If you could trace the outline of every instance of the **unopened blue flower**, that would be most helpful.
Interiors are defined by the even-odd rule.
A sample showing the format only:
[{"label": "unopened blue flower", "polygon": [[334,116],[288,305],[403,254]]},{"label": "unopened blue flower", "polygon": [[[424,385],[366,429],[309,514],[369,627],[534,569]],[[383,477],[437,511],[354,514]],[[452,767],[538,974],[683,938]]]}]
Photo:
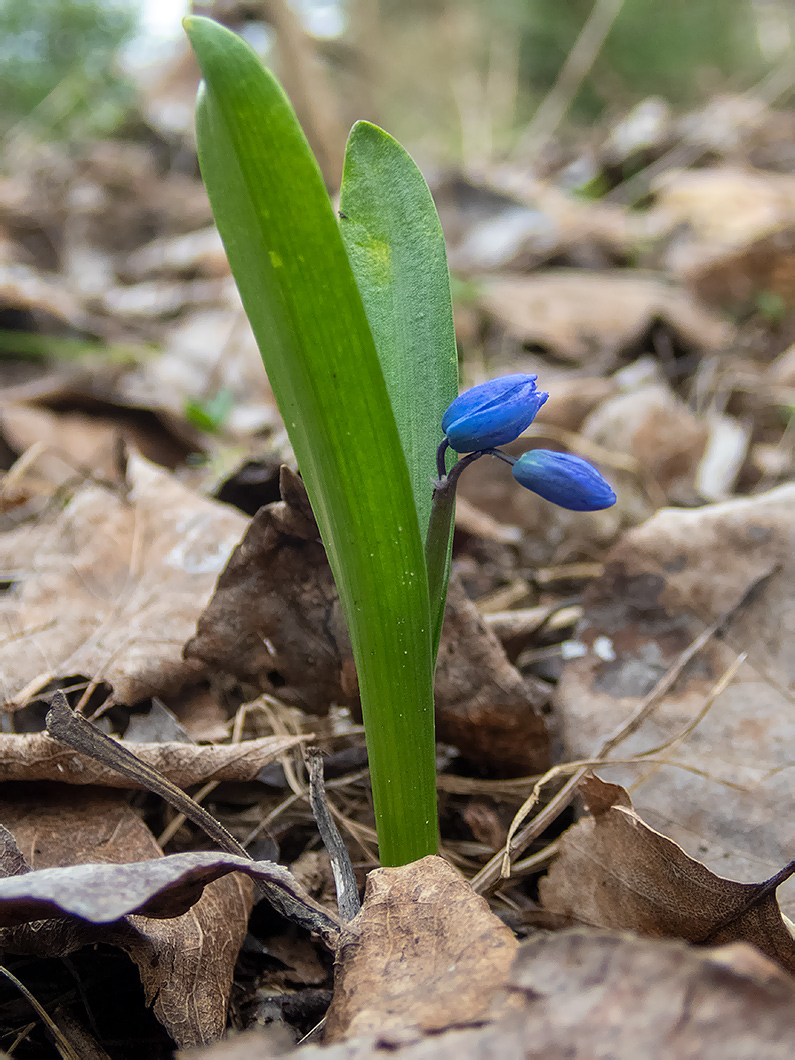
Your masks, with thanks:
[{"label": "unopened blue flower", "polygon": [[549,395],[536,389],[536,374],[512,374],[493,379],[465,391],[449,406],[443,417],[442,424],[449,446],[458,453],[468,453],[491,448],[514,441],[532,422]]},{"label": "unopened blue flower", "polygon": [[608,483],[596,469],[586,461],[574,455],[540,449],[535,449],[525,453],[517,459],[512,469],[513,476],[523,486],[561,507],[577,511],[594,511],[611,507],[616,501],[616,495]]}]

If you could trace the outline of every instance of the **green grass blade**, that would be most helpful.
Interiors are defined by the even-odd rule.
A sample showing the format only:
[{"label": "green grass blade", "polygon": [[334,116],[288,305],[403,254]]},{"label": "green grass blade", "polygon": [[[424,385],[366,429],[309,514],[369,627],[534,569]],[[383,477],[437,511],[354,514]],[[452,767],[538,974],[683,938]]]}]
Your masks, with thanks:
[{"label": "green grass blade", "polygon": [[340,228],[373,334],[407,462],[422,533],[427,533],[431,504],[431,479],[436,477],[436,450],[443,437],[440,420],[458,393],[457,355],[449,277],[443,232],[430,190],[412,158],[395,139],[372,123],[361,121],[354,126],[347,144],[341,193]]},{"label": "green grass blade", "polygon": [[437,849],[430,617],[423,546],[409,476],[372,335],[320,173],[284,92],[242,40],[209,19],[190,17],[185,24],[205,80],[196,115],[201,170],[227,254],[312,502],[348,623],[358,673],[366,730],[382,863],[403,864]]}]

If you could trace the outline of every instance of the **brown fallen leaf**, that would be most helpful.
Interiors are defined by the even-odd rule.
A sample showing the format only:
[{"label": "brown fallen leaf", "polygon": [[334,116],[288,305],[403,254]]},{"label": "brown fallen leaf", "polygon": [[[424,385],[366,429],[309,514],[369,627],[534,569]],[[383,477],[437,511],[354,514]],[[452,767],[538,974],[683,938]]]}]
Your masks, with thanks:
[{"label": "brown fallen leaf", "polygon": [[199,855],[200,868],[193,862],[172,863],[162,852],[148,829],[121,794],[94,788],[67,791],[63,786],[38,783],[34,785],[4,785],[0,799],[0,816],[14,836],[19,850],[33,871],[0,879],[0,940],[7,951],[59,957],[87,944],[103,941],[122,947],[137,965],[148,1002],[153,1003],[156,1017],[176,1041],[185,1045],[214,1040],[223,1032],[235,961],[244,938],[252,903],[252,884],[227,868],[206,865],[215,855]]},{"label": "brown fallen leaf", "polygon": [[525,996],[525,1018],[506,1016],[505,1023],[525,1033],[513,1039],[520,1050],[501,1053],[549,1060],[589,1060],[596,1056],[620,1060],[675,1058],[679,1060],[752,1060],[761,1057],[784,1060],[795,1045],[795,987],[793,980],[742,943],[698,952],[679,942],[637,939],[625,935],[574,931],[555,935],[540,934],[523,945],[511,974],[511,989]]},{"label": "brown fallen leaf", "polygon": [[459,874],[440,858],[431,856],[401,868],[382,869],[369,873],[363,909],[343,930],[337,956],[334,996],[326,1021],[325,1040],[331,1042],[376,1031],[387,1032],[411,1027],[435,1032],[455,1024],[473,1023],[490,1016],[494,996],[505,981],[518,944],[510,930],[489,911],[486,901],[474,894]]},{"label": "brown fallen leaf", "polygon": [[80,299],[52,274],[41,271],[20,261],[0,267],[0,304],[5,311],[35,312],[39,318],[42,331],[57,331],[58,326],[68,325],[77,331],[90,330],[89,317]]},{"label": "brown fallen leaf", "polygon": [[[659,512],[644,525],[627,532],[608,555],[604,574],[590,584],[584,599],[584,619],[577,636],[583,655],[567,663],[556,695],[570,758],[587,760],[630,717],[687,646],[711,624],[730,614],[722,627],[690,663],[639,728],[614,751],[623,759],[660,747],[654,758],[677,763],[676,769],[654,763],[599,767],[606,779],[632,787],[635,809],[641,817],[718,875],[747,883],[770,877],[790,861],[795,844],[795,821],[786,810],[792,799],[792,765],[795,736],[791,699],[792,663],[790,644],[795,628],[795,563],[792,542],[795,486],[785,486],[765,494],[688,511],[668,509]],[[749,654],[730,683],[692,732],[688,732],[714,686],[744,650]],[[783,912],[791,916],[795,882],[789,879],[778,891]]]},{"label": "brown fallen leaf", "polygon": [[211,277],[226,277],[229,273],[229,267],[220,236],[216,227],[212,226],[178,235],[163,236],[141,246],[127,257],[121,272],[123,278],[133,280],[162,275],[198,274]]},{"label": "brown fallen leaf", "polygon": [[46,447],[36,460],[36,469],[49,483],[60,484],[74,480],[87,473],[95,479],[99,478],[118,485],[118,460],[116,454],[120,433],[118,424],[109,417],[102,419],[78,413],[56,414],[47,409],[19,403],[1,402],[0,407],[0,426],[4,439],[19,456],[35,444]]},{"label": "brown fallen leaf", "polygon": [[387,1056],[409,1060],[629,1060],[790,1060],[795,1046],[795,986],[789,976],[744,943],[698,951],[682,942],[643,939],[619,933],[573,931],[538,934],[521,945],[506,987],[514,1006],[493,1022],[426,1035],[416,1031],[381,1031],[325,1046],[307,1045],[292,1049],[269,1028],[243,1034],[227,1042],[177,1054],[180,1060],[263,1060],[276,1056],[289,1060],[368,1060]]},{"label": "brown fallen leaf", "polygon": [[664,321],[681,343],[699,350],[722,349],[731,341],[733,328],[682,288],[674,286],[663,276],[632,270],[612,270],[604,273],[569,269],[558,271],[551,270],[527,276],[507,276],[484,284],[482,302],[484,310],[504,327],[509,335],[525,345],[542,347],[558,357],[569,361],[607,369],[613,367],[620,353],[637,345],[655,321]]},{"label": "brown fallen leaf", "polygon": [[[210,781],[243,781],[253,779],[263,766],[311,737],[307,736],[271,736],[242,742],[237,744],[199,745],[183,743],[129,743],[129,749],[148,766],[157,770],[178,787],[185,788]],[[74,751],[43,733],[4,735],[0,741],[0,781],[53,780],[75,785],[98,785],[114,788],[129,788],[142,787],[132,780],[88,757]]]},{"label": "brown fallen leaf", "polygon": [[195,621],[211,594],[215,580],[246,527],[246,518],[225,506],[203,498],[181,485],[175,478],[134,455],[127,466],[130,489],[127,499],[87,482],[77,489],[65,508],[31,527],[26,525],[0,535],[0,568],[14,572],[14,588],[0,597],[0,618],[5,632],[0,645],[0,692],[3,710],[15,710],[53,679],[81,675],[110,683],[117,702],[131,704],[149,696],[179,691],[201,668],[182,659],[182,647],[195,628]]},{"label": "brown fallen leaf", "polygon": [[661,176],[654,186],[656,201],[649,213],[650,227],[659,230],[674,230],[686,224],[696,239],[729,247],[745,245],[762,236],[795,225],[795,177],[790,173],[764,172],[747,167],[723,166],[692,170],[673,170]]},{"label": "brown fallen leaf", "polygon": [[[296,474],[283,467],[281,481],[283,501],[260,509],[221,575],[212,599],[199,621],[196,635],[185,646],[186,659],[201,662],[209,673],[234,674],[248,693],[268,692],[313,714],[325,714],[334,702],[356,708],[359,701],[354,662],[338,596],[303,484]],[[502,775],[521,775],[545,769],[549,759],[549,742],[540,708],[544,698],[540,685],[525,681],[508,661],[503,650],[457,582],[452,579],[436,674],[437,736]]]},{"label": "brown fallen leaf", "polygon": [[559,841],[560,853],[539,885],[540,899],[545,909],[592,926],[628,930],[652,937],[679,938],[696,943],[750,942],[791,973],[795,972],[795,941],[784,923],[774,892],[749,908],[745,908],[759,890],[758,885],[723,879],[686,854],[679,845],[647,826],[633,809],[625,789],[592,776],[583,779],[580,788],[590,814],[566,831]]},{"label": "brown fallen leaf", "polygon": [[446,236],[451,269],[467,275],[531,270],[551,259],[582,267],[601,267],[634,253],[637,241],[637,223],[630,212],[601,201],[586,201],[546,181],[532,178],[526,173],[500,167],[488,173],[448,175],[433,184],[433,194]]}]

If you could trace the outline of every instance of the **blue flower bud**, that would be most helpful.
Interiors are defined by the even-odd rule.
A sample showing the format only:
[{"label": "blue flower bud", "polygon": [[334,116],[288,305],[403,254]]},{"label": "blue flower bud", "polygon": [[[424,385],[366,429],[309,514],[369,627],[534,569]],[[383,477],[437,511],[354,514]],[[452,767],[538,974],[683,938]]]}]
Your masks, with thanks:
[{"label": "blue flower bud", "polygon": [[536,389],[536,375],[514,374],[496,378],[465,391],[449,406],[441,422],[450,448],[460,453],[468,453],[496,447],[514,441],[532,422],[549,395]]},{"label": "blue flower bud", "polygon": [[616,496],[612,488],[597,470],[583,459],[569,454],[539,449],[527,451],[518,458],[512,469],[513,476],[520,484],[544,498],[564,508],[577,511],[594,511],[611,507],[616,501]]}]

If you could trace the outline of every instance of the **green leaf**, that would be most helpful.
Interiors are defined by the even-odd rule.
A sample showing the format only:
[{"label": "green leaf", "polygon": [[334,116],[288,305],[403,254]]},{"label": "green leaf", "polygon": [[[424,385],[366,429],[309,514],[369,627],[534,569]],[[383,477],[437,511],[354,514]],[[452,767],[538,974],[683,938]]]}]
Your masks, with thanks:
[{"label": "green leaf", "polygon": [[353,128],[347,144],[341,192],[340,228],[375,341],[407,463],[422,534],[427,532],[431,506],[431,482],[436,476],[436,451],[443,437],[441,423],[444,412],[458,394],[457,355],[449,277],[443,232],[430,191],[414,160],[395,139],[372,123],[360,121]]},{"label": "green leaf", "polygon": [[205,79],[196,114],[200,164],[217,224],[315,512],[348,623],[360,685],[382,863],[400,865],[437,849],[430,617],[423,546],[407,467],[370,329],[319,169],[282,89],[245,43],[214,21],[193,16],[184,22]]},{"label": "green leaf", "polygon": [[347,144],[341,193],[341,231],[372,330],[408,466],[420,526],[426,541],[426,561],[429,577],[433,655],[435,659],[441,633],[450,567],[455,498],[452,491],[445,506],[435,511],[433,536],[427,539],[431,511],[432,481],[437,478],[436,451],[442,439],[441,421],[446,408],[458,394],[457,356],[449,275],[443,232],[430,191],[414,160],[396,140],[372,123],[361,121],[354,126]]}]

